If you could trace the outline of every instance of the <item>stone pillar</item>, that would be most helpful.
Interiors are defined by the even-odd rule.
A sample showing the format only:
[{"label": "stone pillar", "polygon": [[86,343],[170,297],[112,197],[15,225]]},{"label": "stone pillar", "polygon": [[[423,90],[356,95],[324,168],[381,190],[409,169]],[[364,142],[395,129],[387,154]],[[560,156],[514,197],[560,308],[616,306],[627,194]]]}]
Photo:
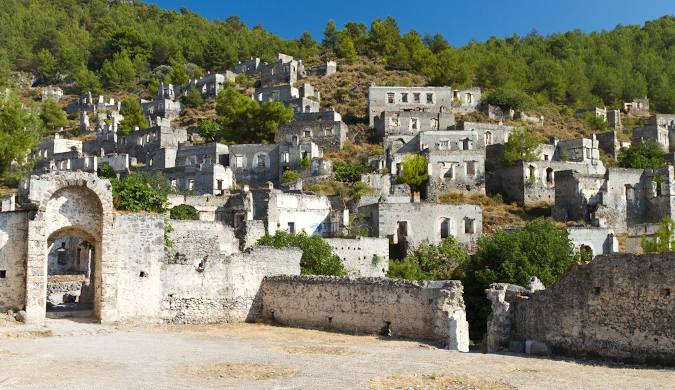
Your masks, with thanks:
[{"label": "stone pillar", "polygon": [[48,263],[47,259],[48,255],[47,238],[45,235],[45,226],[42,212],[38,212],[34,220],[29,221],[28,228],[28,242],[26,272],[26,317],[25,322],[29,324],[42,324],[46,317],[46,303],[47,283]]}]

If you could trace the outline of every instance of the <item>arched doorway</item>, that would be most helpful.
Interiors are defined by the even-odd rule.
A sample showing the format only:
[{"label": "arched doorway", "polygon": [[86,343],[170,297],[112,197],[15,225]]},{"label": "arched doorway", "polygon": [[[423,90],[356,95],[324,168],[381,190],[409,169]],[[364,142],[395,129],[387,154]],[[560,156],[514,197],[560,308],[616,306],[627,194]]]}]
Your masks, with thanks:
[{"label": "arched doorway", "polygon": [[[57,263],[51,267],[52,275],[72,269],[74,273],[79,272],[85,289],[80,289],[80,295],[84,292],[83,302],[90,301],[92,317],[103,322],[113,322],[117,320],[116,301],[116,286],[117,262],[113,254],[112,211],[112,195],[109,181],[98,179],[95,174],[76,172],[59,172],[31,178],[28,184],[28,200],[35,209],[35,215],[28,223],[28,248],[26,282],[26,313],[28,322],[41,323],[47,315],[48,291],[50,272],[50,258]],[[75,266],[68,260],[68,252],[77,254],[78,249],[91,249],[91,264]],[[86,269],[89,280],[85,282],[85,272],[78,269]],[[63,264],[59,265],[59,256]],[[68,246],[76,243],[77,247]]]},{"label": "arched doorway", "polygon": [[48,239],[46,311],[46,318],[93,317],[94,311],[96,284],[96,272],[97,256],[100,251],[100,240],[86,232],[77,228],[66,228],[58,230],[50,235]]}]

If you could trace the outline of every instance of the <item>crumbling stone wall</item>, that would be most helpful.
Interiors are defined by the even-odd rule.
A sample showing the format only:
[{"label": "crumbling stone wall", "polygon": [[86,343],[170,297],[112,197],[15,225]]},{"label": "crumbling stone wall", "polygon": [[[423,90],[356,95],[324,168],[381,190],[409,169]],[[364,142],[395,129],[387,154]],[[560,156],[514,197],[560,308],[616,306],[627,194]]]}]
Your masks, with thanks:
[{"label": "crumbling stone wall", "polygon": [[10,309],[18,309],[25,307],[26,279],[27,235],[29,213],[25,212],[0,212],[0,313]]},{"label": "crumbling stone wall", "polygon": [[515,290],[504,284],[493,284],[487,293],[493,304],[506,310],[494,312],[488,324],[488,341],[492,337],[498,341],[491,345],[502,348],[529,340],[536,340],[546,343],[554,353],[607,358],[650,363],[675,364],[675,253],[664,254],[636,255],[622,253],[599,256],[589,263],[575,268],[548,289],[534,292],[521,291],[511,294],[506,290]]},{"label": "crumbling stone wall", "polygon": [[385,238],[358,237],[354,239],[340,238],[328,238],[324,240],[332,247],[333,253],[339,257],[350,276],[359,277],[384,277],[388,271],[389,265],[389,241]]},{"label": "crumbling stone wall", "polygon": [[161,321],[169,323],[211,323],[253,320],[258,312],[260,303],[258,293],[264,276],[285,274],[296,275],[300,273],[300,259],[303,253],[295,248],[277,249],[262,247],[256,247],[248,252],[238,253],[228,256],[210,256],[206,259],[197,260],[186,256],[168,257],[162,266],[162,279]]},{"label": "crumbling stone wall", "polygon": [[465,318],[465,309],[462,296],[463,288],[460,281],[417,282],[376,278],[362,278],[358,279],[308,276],[278,276],[264,278],[261,288],[262,309],[261,317],[285,325],[313,328],[323,328],[346,332],[375,334],[433,341],[453,350],[468,351],[468,324]]}]

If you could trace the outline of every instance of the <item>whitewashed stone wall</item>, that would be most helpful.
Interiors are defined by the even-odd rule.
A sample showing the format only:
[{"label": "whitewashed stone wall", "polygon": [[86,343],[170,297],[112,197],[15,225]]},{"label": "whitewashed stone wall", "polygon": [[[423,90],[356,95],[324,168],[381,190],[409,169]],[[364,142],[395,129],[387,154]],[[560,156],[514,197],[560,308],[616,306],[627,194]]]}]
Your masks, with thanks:
[{"label": "whitewashed stone wall", "polygon": [[463,298],[463,285],[458,281],[416,282],[377,278],[346,278],[299,276],[280,276],[264,278],[261,288],[262,308],[261,317],[285,325],[313,328],[323,328],[352,333],[379,334],[433,341],[453,350],[468,351],[469,338]]},{"label": "whitewashed stone wall", "polygon": [[159,315],[159,308],[161,285],[161,263],[165,256],[164,249],[164,219],[162,215],[142,213],[116,213],[114,221],[114,241],[116,249],[116,255],[120,264],[117,276],[118,293],[117,298],[117,308],[120,322],[156,322]]},{"label": "whitewashed stone wall", "polygon": [[169,237],[173,243],[173,247],[169,249],[170,253],[179,253],[188,257],[193,262],[198,262],[206,256],[222,255],[226,256],[238,252],[238,242],[235,236],[233,228],[220,222],[194,221],[170,220],[169,222],[173,230]]},{"label": "whitewashed stone wall", "polygon": [[333,238],[324,239],[333,248],[333,253],[339,257],[343,264],[349,276],[358,277],[384,277],[388,271],[389,265],[389,241],[385,238],[378,238],[361,237],[353,239]]},{"label": "whitewashed stone wall", "polygon": [[168,323],[203,323],[234,322],[254,319],[259,310],[259,293],[261,282],[265,276],[288,274],[297,276],[300,272],[300,259],[303,252],[293,249],[277,249],[262,247],[257,247],[248,252],[234,254],[230,256],[211,256],[205,261],[195,262],[188,257],[180,256],[168,259],[162,268],[162,287],[161,320]]},{"label": "whitewashed stone wall", "polygon": [[8,212],[4,213],[0,213],[0,273],[4,274],[4,278],[0,277],[0,311],[5,311],[9,309],[23,309],[25,305],[26,278],[27,234],[28,220],[29,214],[24,212]]}]

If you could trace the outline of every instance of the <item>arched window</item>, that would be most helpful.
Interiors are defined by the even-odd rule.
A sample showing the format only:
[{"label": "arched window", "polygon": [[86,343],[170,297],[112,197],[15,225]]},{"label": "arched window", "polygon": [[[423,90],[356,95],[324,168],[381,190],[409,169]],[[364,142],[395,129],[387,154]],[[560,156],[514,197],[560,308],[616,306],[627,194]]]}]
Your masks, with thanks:
[{"label": "arched window", "polygon": [[536,174],[536,167],[533,165],[529,165],[528,168],[528,179],[531,181],[535,180]]},{"label": "arched window", "polygon": [[441,239],[445,239],[452,235],[454,235],[454,224],[452,219],[450,218],[442,218],[440,221],[440,233]]},{"label": "arched window", "polygon": [[489,131],[487,131],[484,136],[485,141],[485,145],[491,145],[493,142],[492,133]]},{"label": "arched window", "polygon": [[470,140],[467,138],[462,140],[462,150],[469,150],[470,148]]}]

